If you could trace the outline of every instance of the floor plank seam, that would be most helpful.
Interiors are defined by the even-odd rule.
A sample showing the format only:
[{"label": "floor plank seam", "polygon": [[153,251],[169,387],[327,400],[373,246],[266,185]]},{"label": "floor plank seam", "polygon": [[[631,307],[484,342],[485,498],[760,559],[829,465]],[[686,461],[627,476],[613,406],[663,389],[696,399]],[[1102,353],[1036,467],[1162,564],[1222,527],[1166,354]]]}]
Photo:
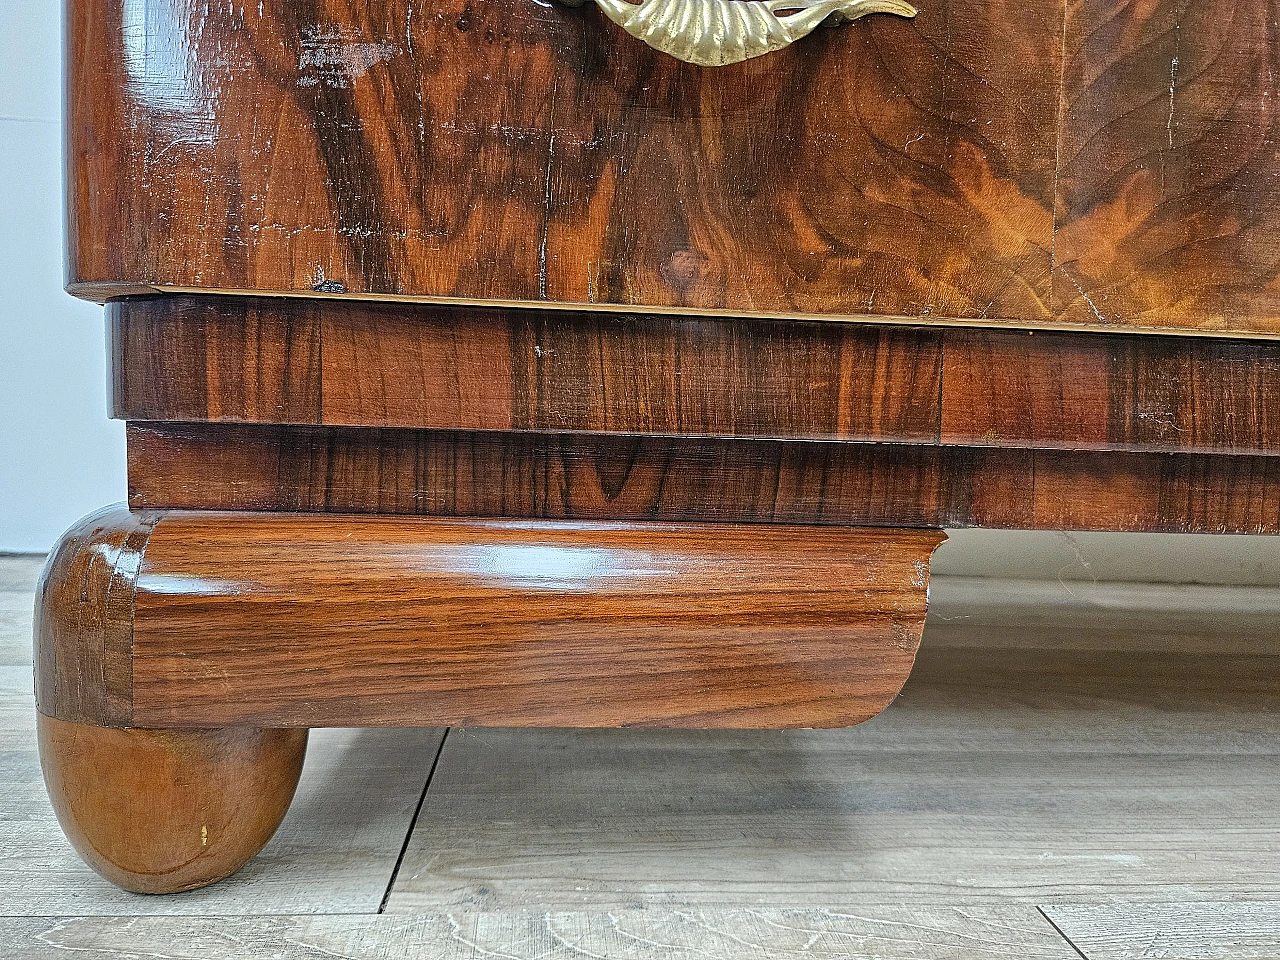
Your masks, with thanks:
[{"label": "floor plank seam", "polygon": [[418,820],[441,757],[446,742],[451,729],[447,727],[438,745],[437,750],[409,824],[386,888],[376,913],[384,915],[409,846],[415,831]]},{"label": "floor plank seam", "polygon": [[1036,910],[1049,924],[1053,929],[1082,960],[1091,960],[1084,952],[1058,925],[1042,906],[1037,905]]}]

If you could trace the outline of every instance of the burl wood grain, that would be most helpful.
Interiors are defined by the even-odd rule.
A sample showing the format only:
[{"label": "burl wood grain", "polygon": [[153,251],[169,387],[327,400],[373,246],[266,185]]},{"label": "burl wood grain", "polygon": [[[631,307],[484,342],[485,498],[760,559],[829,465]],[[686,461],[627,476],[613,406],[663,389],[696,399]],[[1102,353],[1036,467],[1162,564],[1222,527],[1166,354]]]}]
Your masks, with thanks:
[{"label": "burl wood grain", "polygon": [[64,720],[124,725],[132,714],[132,625],[135,579],[156,517],[146,513],[131,513],[121,504],[90,515],[66,532],[48,558],[37,585],[34,626],[36,703],[42,713]]},{"label": "burl wood grain", "polygon": [[292,729],[158,730],[109,728],[37,715],[37,729],[41,764],[50,799],[64,833],[87,864],[112,883],[136,893],[175,893],[205,886],[235,873],[265,845],[281,822],[295,791],[303,765],[308,731]]},{"label": "burl wood grain", "polygon": [[396,304],[217,297],[167,297],[117,302],[109,306],[115,416],[130,420],[271,422],[440,429],[574,431],[722,437],[888,441],[950,445],[1249,454],[1280,454],[1280,345],[1256,340],[1002,331],[575,312],[444,308]]},{"label": "burl wood grain", "polygon": [[748,727],[841,726],[873,717],[894,698],[911,669],[924,620],[929,556],[943,538],[941,532],[787,527],[467,521],[257,514],[177,514],[166,515],[153,534],[138,581],[134,625],[134,723],[146,726],[304,726],[381,724]]},{"label": "burl wood grain", "polygon": [[1278,332],[1280,323],[1280,161],[1276,98],[1280,90],[1280,48],[1276,35],[1277,7],[1266,0],[1157,0],[1119,5],[1103,0],[1070,0],[1067,5],[1053,294],[1055,318],[1076,323]]},{"label": "burl wood grain", "polygon": [[701,70],[660,55],[624,34],[594,9],[512,0],[368,3],[283,0],[258,6],[181,0],[155,9],[113,0],[73,0],[68,14],[68,131],[69,289],[97,299],[161,287],[295,292],[828,317],[1280,334],[1280,166],[1274,129],[1278,75],[1272,4],[1161,0],[1119,7],[1096,0],[930,0],[914,20],[880,16],[819,32],[786,50],[732,67]]},{"label": "burl wood grain", "polygon": [[730,311],[742,314],[860,315],[1049,321],[1054,173],[1063,10],[1058,0],[931,0],[913,21],[884,16],[819,31],[791,49],[732,67],[707,71],[674,61],[625,35],[594,9],[512,0],[377,3],[280,0],[262,5],[180,0],[157,9],[113,0],[74,0],[68,18],[69,289],[99,299],[159,286]]},{"label": "burl wood grain", "polygon": [[131,424],[128,433],[130,493],[133,508],[177,508],[602,520],[706,521],[901,527],[967,527],[1280,534],[1280,458],[747,440],[172,424]]}]

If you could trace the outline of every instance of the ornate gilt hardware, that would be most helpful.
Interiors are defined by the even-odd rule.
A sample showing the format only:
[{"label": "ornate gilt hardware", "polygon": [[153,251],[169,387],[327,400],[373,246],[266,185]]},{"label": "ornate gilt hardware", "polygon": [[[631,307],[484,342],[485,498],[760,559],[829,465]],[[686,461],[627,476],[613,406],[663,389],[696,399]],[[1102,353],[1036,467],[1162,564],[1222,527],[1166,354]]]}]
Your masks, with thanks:
[{"label": "ornate gilt hardware", "polygon": [[[677,59],[701,66],[722,66],[739,62],[783,48],[810,33],[827,18],[848,22],[872,13],[888,13],[910,18],[916,16],[916,9],[904,0],[642,0],[637,4],[624,0],[594,0],[605,14],[632,36]],[[562,0],[570,6],[581,6],[586,0]]]}]

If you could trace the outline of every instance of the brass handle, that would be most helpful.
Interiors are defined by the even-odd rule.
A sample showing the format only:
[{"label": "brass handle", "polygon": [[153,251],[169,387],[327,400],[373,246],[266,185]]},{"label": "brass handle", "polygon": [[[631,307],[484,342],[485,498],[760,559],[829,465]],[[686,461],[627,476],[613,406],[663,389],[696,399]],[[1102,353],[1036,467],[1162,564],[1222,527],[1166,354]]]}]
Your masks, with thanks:
[{"label": "brass handle", "polygon": [[[872,13],[888,13],[910,18],[916,16],[916,9],[904,0],[640,0],[639,4],[624,0],[594,0],[604,13],[627,32],[651,47],[686,62],[702,66],[721,66],[736,63],[780,49],[808,34],[830,16],[847,22]],[[581,5],[585,0],[563,0],[571,6]]]}]

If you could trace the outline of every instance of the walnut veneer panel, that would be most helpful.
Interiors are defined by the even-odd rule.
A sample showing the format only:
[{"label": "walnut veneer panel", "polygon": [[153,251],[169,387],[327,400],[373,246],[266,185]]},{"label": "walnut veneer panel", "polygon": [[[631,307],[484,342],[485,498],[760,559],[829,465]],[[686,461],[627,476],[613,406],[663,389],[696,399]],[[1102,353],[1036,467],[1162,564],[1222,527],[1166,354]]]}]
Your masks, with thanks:
[{"label": "walnut veneer panel", "polygon": [[1279,8],[1273,0],[1157,0],[1120,4],[1105,0],[1070,0],[1067,5],[1053,297],[1056,318],[1073,323],[1143,325],[1173,328],[1280,331],[1280,143],[1275,101],[1280,93],[1280,47],[1275,29]]},{"label": "walnut veneer panel", "polygon": [[943,341],[935,332],[923,329],[533,311],[453,310],[424,313],[359,308],[327,313],[322,329],[324,345],[322,421],[329,424],[491,429],[544,429],[663,434],[921,439],[936,437]]},{"label": "walnut veneer panel", "polygon": [[131,507],[605,520],[700,521],[903,527],[984,527],[1222,533],[1280,533],[1280,457],[1260,457],[936,447],[906,445],[574,435],[477,433],[197,424],[130,424],[128,432]]},{"label": "walnut veneer panel", "polygon": [[705,71],[664,57],[624,34],[597,11],[522,0],[354,3],[295,0],[250,4],[180,0],[155,7],[114,0],[72,0],[68,20],[68,169],[70,289],[100,298],[157,286],[587,304],[761,314],[863,315],[1049,322],[1053,197],[1063,13],[1060,0],[929,0],[913,21],[882,15],[816,33],[790,49],[732,67]]},{"label": "walnut veneer panel", "polygon": [[701,70],[652,52],[594,10],[521,0],[413,5],[284,0],[257,6],[179,0],[156,8],[117,0],[72,0],[68,23],[69,288],[99,298],[161,287],[435,298],[789,316],[846,317],[1280,334],[1280,175],[1274,117],[1280,74],[1271,0],[1160,0],[1117,7],[1094,0],[928,0],[913,21],[881,16],[818,32],[784,51],[731,67]]},{"label": "walnut veneer panel", "polygon": [[129,420],[246,421],[443,429],[576,431],[767,438],[860,440],[1069,449],[1115,449],[1270,455],[1280,453],[1280,345],[1255,340],[1004,331],[554,311],[493,310],[272,298],[162,297],[110,305],[115,415]]},{"label": "walnut veneer panel", "polygon": [[945,339],[940,439],[945,443],[1061,448],[1273,454],[1280,453],[1280,345],[1253,340],[1082,334],[1058,334],[968,330],[947,332]]},{"label": "walnut veneer panel", "polygon": [[134,620],[133,720],[139,726],[304,726],[384,724],[610,726],[641,724],[736,727],[841,726],[873,717],[896,696],[914,660],[925,618],[929,556],[943,538],[940,532],[845,528],[467,521],[262,514],[174,514],[159,520],[138,573]]},{"label": "walnut veneer panel", "polygon": [[261,301],[228,297],[209,302],[193,298],[166,298],[109,304],[106,309],[114,410],[165,410],[165,419],[317,423],[321,421],[321,304],[299,299],[290,302],[288,310],[273,310]]}]

